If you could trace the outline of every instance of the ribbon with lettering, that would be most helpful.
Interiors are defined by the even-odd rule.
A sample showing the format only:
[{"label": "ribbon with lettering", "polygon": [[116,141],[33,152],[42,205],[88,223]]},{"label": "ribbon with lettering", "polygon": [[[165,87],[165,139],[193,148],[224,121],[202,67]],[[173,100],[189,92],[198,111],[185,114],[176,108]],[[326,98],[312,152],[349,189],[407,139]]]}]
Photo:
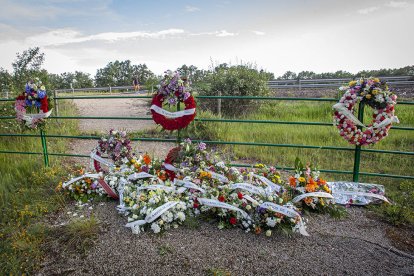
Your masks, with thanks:
[{"label": "ribbon with lettering", "polygon": [[[229,187],[231,189],[239,189],[247,191],[254,194],[265,195],[266,193],[264,189],[260,187],[258,187],[248,183],[233,183],[235,184],[230,184]],[[224,187],[226,186],[221,186]]]},{"label": "ribbon with lettering", "polygon": [[99,174],[93,174],[87,173],[83,175],[78,177],[73,178],[70,180],[66,182],[65,182],[62,184],[62,188],[64,188],[69,185],[84,178],[89,178],[98,179],[100,178]]},{"label": "ribbon with lettering", "polygon": [[211,173],[212,178],[216,179],[224,183],[228,183],[229,181],[227,177],[221,174],[219,174],[209,170],[204,170],[207,172]]},{"label": "ribbon with lettering", "polygon": [[180,180],[176,178],[174,180],[174,184],[177,185],[182,186],[186,188],[200,191],[201,193],[205,193],[205,190],[200,187],[194,183],[189,181],[184,180]]},{"label": "ribbon with lettering", "polygon": [[266,177],[255,174],[252,174],[252,176],[257,178],[263,182],[265,184],[269,186],[272,190],[273,191],[280,192],[281,188],[281,186],[274,183],[268,179]]},{"label": "ribbon with lettering", "polygon": [[165,212],[172,208],[173,207],[177,204],[181,202],[179,201],[170,201],[158,207],[150,213],[150,214],[146,216],[144,220],[139,220],[131,222],[126,224],[125,227],[130,227],[131,229],[135,226],[140,226],[149,223],[151,223],[159,217]]},{"label": "ribbon with lettering", "polygon": [[[261,208],[269,209],[269,210],[283,214],[291,218],[299,218],[299,223],[297,224],[297,228],[299,231],[299,233],[305,236],[309,236],[304,226],[302,218],[299,213],[292,209],[287,207],[275,204],[271,202],[265,202],[260,205]],[[294,229],[296,228],[295,226]]]},{"label": "ribbon with lettering", "polygon": [[298,202],[303,199],[307,197],[317,197],[333,199],[335,198],[330,194],[325,192],[313,192],[311,193],[306,193],[299,195],[292,199],[292,203],[294,203]]},{"label": "ribbon with lettering", "polygon": [[206,206],[213,207],[222,208],[234,211],[240,212],[244,218],[251,220],[250,216],[244,211],[232,205],[216,200],[204,198],[197,198],[198,202]]},{"label": "ribbon with lettering", "polygon": [[187,115],[192,115],[194,114],[196,110],[195,108],[189,109],[184,110],[175,112],[170,112],[156,105],[153,105],[149,108],[159,114],[164,116],[167,118],[178,118],[183,117]]}]

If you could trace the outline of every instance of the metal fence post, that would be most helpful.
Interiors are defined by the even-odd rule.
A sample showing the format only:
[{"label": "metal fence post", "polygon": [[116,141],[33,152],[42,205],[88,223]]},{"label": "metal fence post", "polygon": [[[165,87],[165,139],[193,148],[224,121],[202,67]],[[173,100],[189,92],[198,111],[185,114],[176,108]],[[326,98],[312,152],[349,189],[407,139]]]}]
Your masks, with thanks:
[{"label": "metal fence post", "polygon": [[53,93],[54,95],[54,101],[55,115],[58,116],[59,116],[58,110],[59,112],[58,106],[57,93],[55,89]]},{"label": "metal fence post", "polygon": [[[354,159],[353,178],[353,182],[358,182],[359,180],[360,159],[361,151],[361,145],[356,145],[355,150]],[[364,107],[364,103],[362,102],[359,103],[358,112],[358,120],[363,123]],[[358,129],[362,129],[362,127],[361,126],[357,126]]]},{"label": "metal fence post", "polygon": [[[179,145],[181,141],[180,130],[179,128],[177,131],[177,144]],[[180,102],[178,99],[178,102],[176,106],[176,110],[179,111],[180,111]]]},{"label": "metal fence post", "polygon": [[[217,106],[218,112],[219,117],[221,118],[222,101],[222,100],[220,97],[218,100]],[[218,96],[220,96],[221,98],[222,94],[221,90],[220,89],[218,92]]]},{"label": "metal fence post", "polygon": [[44,165],[47,167],[49,167],[49,161],[48,156],[47,143],[45,133],[42,129],[40,129],[40,133],[42,145],[43,157],[44,161]]}]

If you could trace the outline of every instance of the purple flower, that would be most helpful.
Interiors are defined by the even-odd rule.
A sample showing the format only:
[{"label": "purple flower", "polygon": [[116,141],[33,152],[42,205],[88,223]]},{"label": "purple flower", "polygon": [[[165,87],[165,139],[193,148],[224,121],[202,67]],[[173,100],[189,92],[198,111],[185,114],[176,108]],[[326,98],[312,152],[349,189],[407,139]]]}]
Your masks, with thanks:
[{"label": "purple flower", "polygon": [[198,145],[198,149],[201,150],[205,150],[206,148],[206,144],[202,142],[201,141]]},{"label": "purple flower", "polygon": [[186,138],[184,141],[185,143],[189,144],[193,143],[192,142],[190,138]]},{"label": "purple flower", "polygon": [[174,98],[169,98],[168,100],[169,104],[174,105],[176,104],[176,99]]},{"label": "purple flower", "polygon": [[141,166],[142,171],[148,173],[149,169],[146,165],[142,165],[144,166]]},{"label": "purple flower", "polygon": [[191,94],[189,92],[185,92],[184,95],[184,100],[187,100],[189,98]]},{"label": "purple flower", "polygon": [[39,90],[37,94],[38,94],[39,99],[41,99],[45,98],[46,94],[46,92],[42,90]]}]

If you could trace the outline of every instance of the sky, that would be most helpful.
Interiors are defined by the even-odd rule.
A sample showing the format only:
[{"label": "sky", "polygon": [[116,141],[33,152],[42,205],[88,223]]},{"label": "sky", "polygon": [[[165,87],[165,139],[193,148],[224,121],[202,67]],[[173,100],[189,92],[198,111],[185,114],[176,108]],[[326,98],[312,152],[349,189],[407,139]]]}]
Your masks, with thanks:
[{"label": "sky", "polygon": [[95,75],[96,70],[115,60],[130,60],[134,64],[145,64],[158,75],[168,69],[175,69],[183,64],[196,66],[201,69],[207,69],[212,65],[226,62],[230,64],[253,63],[258,67],[278,76],[289,70],[296,72],[306,70],[318,73],[345,70],[351,72],[384,68],[397,68],[414,64],[414,0],[292,0],[288,1],[274,0],[136,0],[0,0],[0,66],[10,71],[17,54],[37,45],[45,55],[44,68],[51,73],[82,71]]}]

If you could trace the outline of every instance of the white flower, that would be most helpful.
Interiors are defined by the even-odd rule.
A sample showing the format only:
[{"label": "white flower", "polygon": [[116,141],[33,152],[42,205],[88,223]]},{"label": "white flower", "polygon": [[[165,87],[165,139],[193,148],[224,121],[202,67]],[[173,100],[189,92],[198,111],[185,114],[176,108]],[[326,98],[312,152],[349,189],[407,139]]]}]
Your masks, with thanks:
[{"label": "white flower", "polygon": [[269,216],[266,220],[266,224],[270,227],[274,227],[276,224],[276,220],[272,218],[269,218]]},{"label": "white flower", "polygon": [[185,214],[182,212],[178,212],[176,215],[176,216],[180,221],[184,221],[185,219]]},{"label": "white flower", "polygon": [[273,197],[272,196],[268,196],[268,200],[271,201],[273,201]]},{"label": "white flower", "polygon": [[135,214],[134,213],[132,217],[134,220],[138,219],[138,216]]},{"label": "white flower", "polygon": [[173,226],[173,228],[176,228],[174,229],[178,228],[178,224],[174,223]]},{"label": "white flower", "polygon": [[267,230],[265,234],[266,234],[267,237],[270,237],[272,235],[272,231],[271,230]]},{"label": "white flower", "polygon": [[251,205],[247,205],[245,208],[247,209],[245,210],[251,210],[252,206],[251,208]]},{"label": "white flower", "polygon": [[151,230],[155,233],[159,233],[161,230],[160,226],[156,223],[152,223],[151,226]]},{"label": "white flower", "polygon": [[131,227],[132,233],[135,234],[140,234],[141,230],[139,226],[140,225],[133,225],[135,226]]}]

